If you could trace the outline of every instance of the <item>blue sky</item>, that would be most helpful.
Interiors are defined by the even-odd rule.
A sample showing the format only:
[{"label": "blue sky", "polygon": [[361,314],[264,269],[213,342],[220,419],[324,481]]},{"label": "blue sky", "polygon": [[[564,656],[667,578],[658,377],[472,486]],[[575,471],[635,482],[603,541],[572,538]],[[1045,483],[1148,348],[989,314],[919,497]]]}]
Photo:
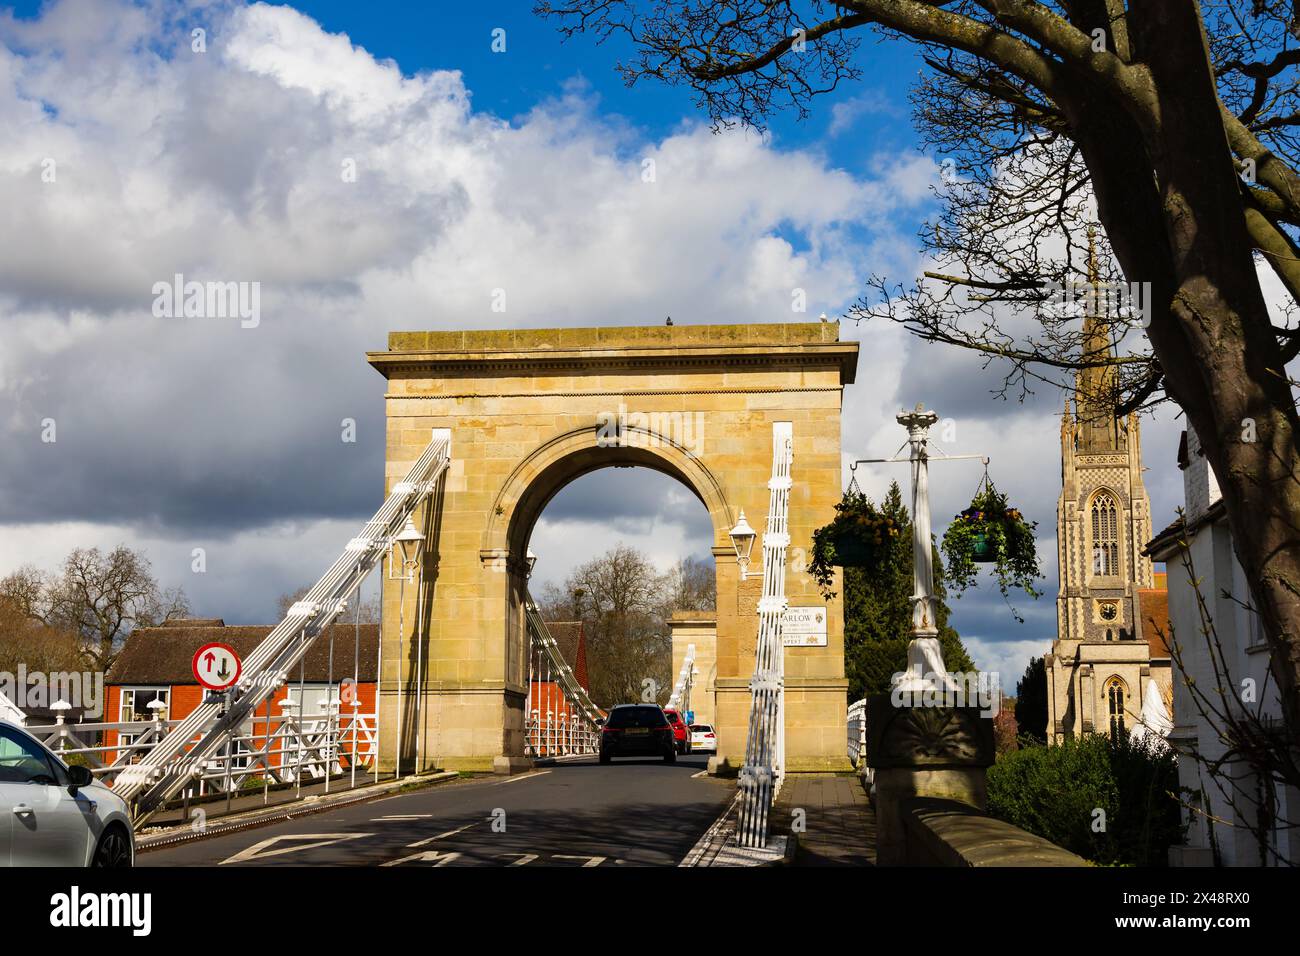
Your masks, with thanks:
[{"label": "blue sky", "polygon": [[[353,3],[328,0],[293,4],[331,31],[342,32],[377,57],[394,59],[406,73],[429,69],[459,69],[473,93],[474,106],[511,120],[546,99],[557,96],[572,82],[586,83],[599,97],[602,111],[622,115],[652,136],[662,136],[697,114],[688,90],[650,81],[629,89],[614,72],[614,64],[626,56],[631,46],[617,36],[598,46],[590,36],[563,41],[553,23],[533,16],[531,0],[477,2],[470,5],[449,2]],[[823,149],[836,165],[860,169],[868,152],[914,146],[916,139],[908,117],[907,89],[920,64],[912,46],[899,43],[867,44],[858,53],[868,76],[860,83],[823,97],[821,109],[803,123],[789,113],[772,118],[771,130],[780,146]],[[827,136],[835,103],[861,117],[852,129],[835,136]],[[490,36],[497,27],[506,30],[507,53],[492,53]]]},{"label": "blue sky", "polygon": [[[710,132],[686,91],[651,83],[628,90],[613,70],[620,49],[579,37],[566,43],[524,3],[241,3],[236,0],[64,0],[14,4],[0,22],[1,201],[12,226],[0,238],[0,524],[0,575],[26,563],[53,569],[73,546],[130,544],[147,552],[161,581],[184,586],[198,613],[241,624],[270,620],[279,595],[309,582],[376,506],[383,473],[383,382],[361,359],[394,329],[619,324],[791,321],[791,288],[807,289],[809,314],[843,315],[875,271],[906,282],[924,268],[915,235],[933,209],[939,162],[917,152],[907,96],[919,62],[905,43],[863,43],[864,78],[821,99],[806,123],[778,114],[767,138]],[[846,391],[842,444],[846,458],[890,456],[903,440],[893,414],[921,399],[960,425],[952,453],[992,453],[994,478],[1038,524],[1048,593],[1015,625],[995,591],[981,587],[954,604],[954,621],[982,665],[1014,681],[1029,653],[1045,651],[1055,631],[1054,505],[1059,491],[1058,394],[1046,390],[1022,405],[989,396],[999,379],[974,357],[913,341],[895,326],[845,324],[841,336],[862,341],[857,385]],[[679,487],[648,473],[611,470],[583,478],[553,499],[535,533],[540,581],[557,580],[592,555],[590,542],[621,538],[663,561],[709,551],[703,509]],[[211,323],[162,323],[149,312],[151,283],[179,272],[262,283],[264,321],[253,331]],[[1171,519],[1182,490],[1173,461],[1179,426],[1168,416],[1143,430],[1156,527]],[[970,498],[979,470],[955,463],[933,477],[936,531]],[[877,496],[905,471],[887,465],[858,471],[864,489]],[[487,290],[511,285],[509,316],[491,311]],[[187,32],[195,24],[210,31],[207,55],[192,55]],[[343,189],[337,171],[344,156],[361,163],[357,184]],[[60,420],[57,448],[35,439],[45,416]],[[654,157],[662,174],[650,189],[638,177],[642,157]],[[357,443],[338,443],[341,418],[357,420]],[[191,574],[192,548],[207,549],[208,572]],[[42,186],[42,162],[58,160],[58,184]],[[506,30],[506,53],[491,52],[493,29]]]}]

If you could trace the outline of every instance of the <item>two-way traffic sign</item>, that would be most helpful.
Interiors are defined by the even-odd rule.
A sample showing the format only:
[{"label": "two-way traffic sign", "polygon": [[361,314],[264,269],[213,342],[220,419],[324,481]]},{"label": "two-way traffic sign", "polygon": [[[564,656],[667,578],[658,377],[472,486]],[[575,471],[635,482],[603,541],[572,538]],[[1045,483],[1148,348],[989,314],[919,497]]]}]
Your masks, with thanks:
[{"label": "two-way traffic sign", "polygon": [[229,646],[219,643],[209,643],[200,647],[194,656],[192,664],[193,673],[198,682],[207,689],[218,691],[225,690],[234,685],[238,680],[242,671],[242,664],[236,652]]}]

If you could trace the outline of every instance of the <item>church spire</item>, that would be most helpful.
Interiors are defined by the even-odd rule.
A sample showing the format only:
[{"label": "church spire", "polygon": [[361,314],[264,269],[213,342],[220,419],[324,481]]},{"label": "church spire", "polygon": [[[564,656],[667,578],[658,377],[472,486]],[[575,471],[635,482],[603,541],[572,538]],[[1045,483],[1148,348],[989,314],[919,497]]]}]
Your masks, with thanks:
[{"label": "church spire", "polygon": [[[1124,446],[1120,426],[1116,418],[1115,369],[1112,365],[1093,365],[1081,369],[1076,376],[1075,412],[1080,425],[1080,451],[1086,453],[1102,453],[1122,450]],[[1096,249],[1095,224],[1088,225],[1087,291],[1083,323],[1082,360],[1089,362],[1104,362],[1115,357],[1111,342],[1108,310],[1109,298],[1102,287]]]}]

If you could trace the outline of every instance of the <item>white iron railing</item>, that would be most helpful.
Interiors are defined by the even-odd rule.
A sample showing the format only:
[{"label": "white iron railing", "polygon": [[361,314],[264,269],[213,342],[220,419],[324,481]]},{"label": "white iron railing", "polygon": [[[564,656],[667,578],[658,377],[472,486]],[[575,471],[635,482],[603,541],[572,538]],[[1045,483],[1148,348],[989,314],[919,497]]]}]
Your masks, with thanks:
[{"label": "white iron railing", "polygon": [[759,618],[755,669],[751,684],[751,703],[745,761],[738,780],[739,806],[737,833],[740,845],[747,848],[767,847],[769,810],[780,788],[784,761],[784,655],[782,623],[787,604],[785,593],[786,552],[789,544],[788,521],[792,460],[792,422],[773,422],[773,464],[767,521],[763,536],[763,590],[758,606]]},{"label": "white iron railing", "polygon": [[687,645],[686,654],[670,696],[667,707],[676,709],[684,720],[691,709],[691,694],[695,669],[695,660],[696,648],[694,643]]},{"label": "white iron railing", "polygon": [[531,597],[525,596],[525,611],[527,619],[529,680],[525,720],[525,754],[532,757],[541,757],[598,753],[601,729],[597,722],[602,715],[578,680],[572,668],[559,652],[558,646]]},{"label": "white iron railing", "polygon": [[[327,790],[332,779],[347,776],[350,787],[367,781],[372,769],[377,769],[378,744],[377,714],[360,712],[358,703],[341,709],[335,703],[322,711],[298,716],[295,705],[284,706],[281,716],[258,715],[229,737],[228,743],[198,764],[186,792],[187,796],[247,791],[253,781],[265,788],[278,784],[325,780]],[[25,729],[66,761],[85,764],[98,779],[112,787],[124,771],[139,765],[184,721],[157,719],[137,721],[67,723],[60,718],[54,725],[30,725]]]},{"label": "white iron railing", "polygon": [[855,767],[861,767],[861,762],[865,759],[866,743],[866,699],[864,698],[849,705],[847,713],[847,752],[850,760]]},{"label": "white iron railing", "polygon": [[114,789],[132,804],[136,823],[140,825],[167,800],[204,772],[205,763],[228,747],[257,709],[288,681],[292,669],[302,661],[316,640],[345,608],[349,598],[359,597],[361,583],[388,553],[408,518],[432,495],[450,464],[451,430],[434,428],[432,439],[402,482],[395,484],[384,503],[321,578],[244,661],[241,681],[227,693],[209,696],[179,724],[165,733],[147,753],[117,774]]}]

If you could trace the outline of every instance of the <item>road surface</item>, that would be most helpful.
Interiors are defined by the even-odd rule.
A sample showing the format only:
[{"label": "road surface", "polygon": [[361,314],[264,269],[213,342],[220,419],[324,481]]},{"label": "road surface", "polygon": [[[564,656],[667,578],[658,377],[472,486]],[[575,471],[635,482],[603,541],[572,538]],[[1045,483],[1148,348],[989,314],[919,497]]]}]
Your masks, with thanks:
[{"label": "road surface", "polygon": [[626,758],[602,767],[595,758],[561,762],[520,776],[467,779],[231,834],[138,854],[138,866],[522,866],[676,866],[717,817],[734,792],[734,785],[704,776],[707,756],[694,754],[669,765],[659,760]]}]

